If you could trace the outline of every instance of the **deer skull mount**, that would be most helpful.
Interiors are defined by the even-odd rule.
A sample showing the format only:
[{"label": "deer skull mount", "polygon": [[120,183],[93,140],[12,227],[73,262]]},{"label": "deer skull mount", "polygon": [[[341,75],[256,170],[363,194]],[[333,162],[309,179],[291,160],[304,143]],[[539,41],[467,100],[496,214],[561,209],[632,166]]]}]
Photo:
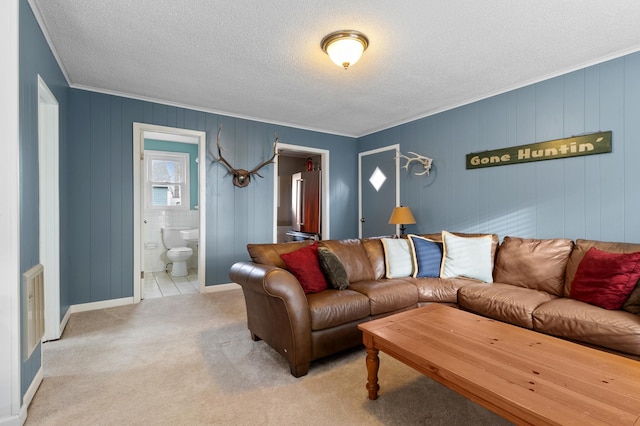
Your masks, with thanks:
[{"label": "deer skull mount", "polygon": [[409,152],[407,153],[416,156],[412,158],[404,155],[400,151],[396,151],[397,155],[394,159],[402,158],[406,159],[407,163],[402,167],[409,171],[409,164],[415,161],[421,164],[424,168],[423,172],[419,172],[413,173],[418,176],[426,174],[428,177],[432,164],[432,159],[425,156],[420,155],[414,152]]},{"label": "deer skull mount", "polygon": [[218,129],[217,139],[218,159],[213,154],[212,156],[214,160],[226,166],[229,172],[233,177],[232,181],[235,186],[242,188],[248,186],[251,181],[251,176],[256,175],[263,178],[258,172],[262,167],[274,162],[273,161],[277,155],[277,146],[278,140],[277,135],[274,142],[274,152],[272,157],[268,160],[259,165],[250,171],[243,169],[235,169],[222,155],[222,149],[220,145],[220,137],[222,130],[222,126]]}]

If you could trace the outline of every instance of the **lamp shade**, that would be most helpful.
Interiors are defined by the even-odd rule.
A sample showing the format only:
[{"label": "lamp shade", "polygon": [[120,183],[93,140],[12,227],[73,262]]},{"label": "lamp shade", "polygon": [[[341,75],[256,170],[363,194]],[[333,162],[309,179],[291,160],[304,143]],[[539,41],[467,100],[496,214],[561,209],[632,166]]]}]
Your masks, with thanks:
[{"label": "lamp shade", "polygon": [[415,224],[416,221],[409,207],[403,206],[395,207],[389,220],[389,224],[401,225],[406,224]]},{"label": "lamp shade", "polygon": [[355,64],[361,57],[363,52],[368,46],[368,40],[366,36],[358,31],[350,30],[345,30],[332,33],[323,38],[321,45],[322,49],[326,52],[332,61],[339,66],[344,67],[345,71],[351,65]]}]

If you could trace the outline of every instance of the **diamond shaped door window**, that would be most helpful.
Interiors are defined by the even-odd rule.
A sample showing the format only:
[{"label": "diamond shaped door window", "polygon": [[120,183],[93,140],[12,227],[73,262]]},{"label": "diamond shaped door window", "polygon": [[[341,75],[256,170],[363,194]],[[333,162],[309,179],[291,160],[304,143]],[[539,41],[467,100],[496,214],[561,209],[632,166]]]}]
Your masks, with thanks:
[{"label": "diamond shaped door window", "polygon": [[376,191],[377,192],[378,192],[386,180],[387,178],[383,172],[378,168],[380,167],[376,167],[376,168],[369,179],[369,181]]}]

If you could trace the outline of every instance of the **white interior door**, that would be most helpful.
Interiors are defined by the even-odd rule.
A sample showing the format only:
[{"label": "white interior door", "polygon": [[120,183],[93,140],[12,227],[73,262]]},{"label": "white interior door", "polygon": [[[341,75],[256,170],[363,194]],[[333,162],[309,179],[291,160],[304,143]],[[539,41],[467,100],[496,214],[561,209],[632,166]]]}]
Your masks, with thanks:
[{"label": "white interior door", "polygon": [[39,250],[40,262],[44,267],[45,319],[45,329],[44,340],[57,340],[61,334],[60,301],[60,262],[59,258],[60,246],[59,178],[59,106],[56,99],[42,78],[38,75],[38,142],[39,176]]},{"label": "white interior door", "polygon": [[390,225],[388,221],[394,208],[399,202],[399,162],[395,157],[400,145],[393,145],[365,152],[359,154],[359,192],[360,196],[359,211],[360,221],[359,232],[360,238],[390,235],[396,235],[396,225]]}]

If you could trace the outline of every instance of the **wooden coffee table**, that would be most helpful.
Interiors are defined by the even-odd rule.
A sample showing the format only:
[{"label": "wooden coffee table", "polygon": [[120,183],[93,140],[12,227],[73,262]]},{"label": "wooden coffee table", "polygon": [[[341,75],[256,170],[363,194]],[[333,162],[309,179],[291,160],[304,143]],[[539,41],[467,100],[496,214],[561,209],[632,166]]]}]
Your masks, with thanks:
[{"label": "wooden coffee table", "polygon": [[370,400],[378,399],[378,386],[379,350],[389,355],[510,421],[520,424],[590,425],[594,424],[640,425],[640,362],[490,319],[443,305],[434,304],[359,325],[367,352],[368,390]]}]

